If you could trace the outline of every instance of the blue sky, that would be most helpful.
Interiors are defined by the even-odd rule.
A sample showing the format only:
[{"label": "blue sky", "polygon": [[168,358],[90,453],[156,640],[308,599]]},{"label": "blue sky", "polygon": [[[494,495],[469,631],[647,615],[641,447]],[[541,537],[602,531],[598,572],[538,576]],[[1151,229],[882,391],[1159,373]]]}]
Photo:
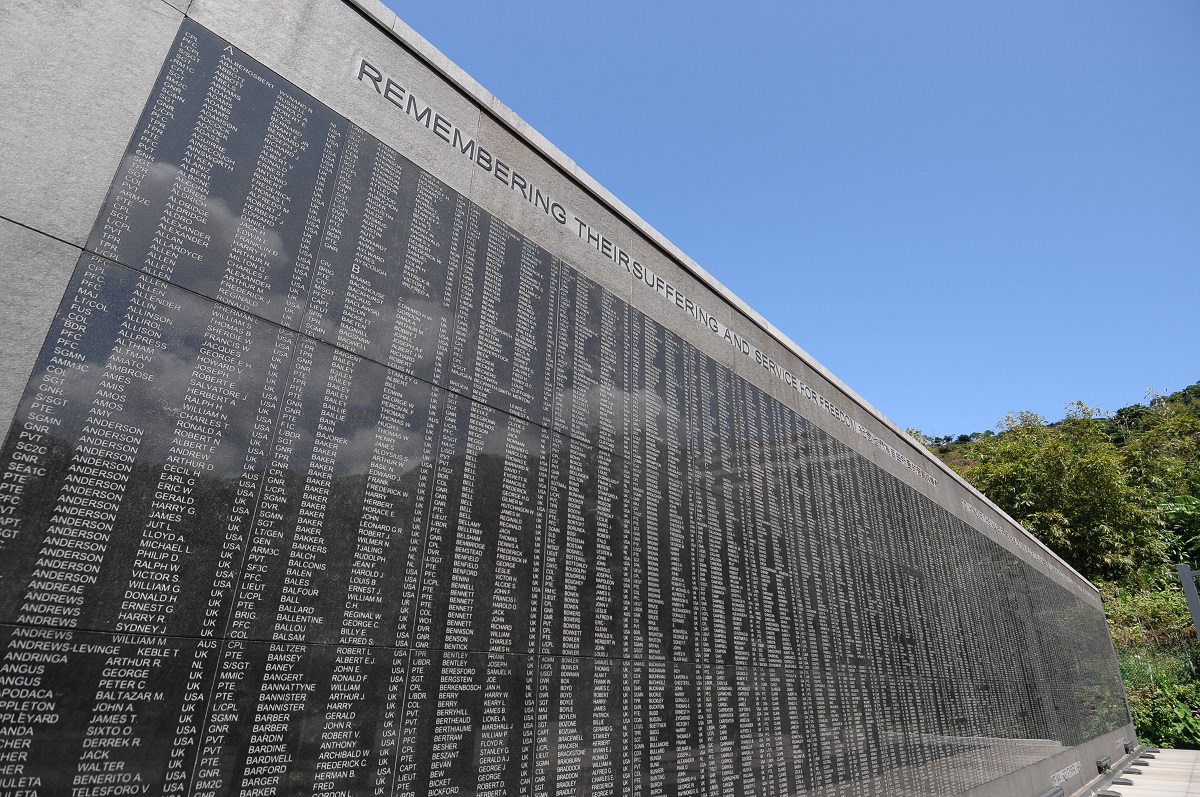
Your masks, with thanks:
[{"label": "blue sky", "polygon": [[1073,399],[1109,410],[1145,400],[1146,390],[1173,391],[1200,380],[1200,275],[1200,4],[1185,2],[823,2],[722,4],[612,1],[598,4],[509,2],[392,3],[393,10],[633,209],[899,425],[938,435],[988,429],[1008,411],[1031,410],[1055,419]]}]

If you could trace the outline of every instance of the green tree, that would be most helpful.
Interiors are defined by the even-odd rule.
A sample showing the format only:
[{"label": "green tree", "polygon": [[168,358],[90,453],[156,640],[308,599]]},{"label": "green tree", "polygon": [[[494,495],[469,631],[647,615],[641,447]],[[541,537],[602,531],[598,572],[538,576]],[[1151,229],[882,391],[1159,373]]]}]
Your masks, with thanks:
[{"label": "green tree", "polygon": [[[1200,401],[1193,400],[1193,394],[1200,385],[1193,385],[1186,390],[1167,396],[1153,396],[1148,407],[1139,405],[1137,429],[1128,432],[1124,452],[1132,479],[1155,496],[1161,521],[1170,535],[1170,559],[1175,562],[1183,561],[1200,562]],[[1120,412],[1113,417],[1119,420]]]},{"label": "green tree", "polygon": [[1079,402],[1069,405],[1066,419],[1051,426],[1041,415],[1025,412],[1006,416],[999,425],[1000,434],[975,438],[957,468],[974,485],[1088,578],[1116,577],[1164,560],[1168,547],[1153,493],[1131,473],[1123,453],[1106,432],[1106,421],[1098,411]]}]

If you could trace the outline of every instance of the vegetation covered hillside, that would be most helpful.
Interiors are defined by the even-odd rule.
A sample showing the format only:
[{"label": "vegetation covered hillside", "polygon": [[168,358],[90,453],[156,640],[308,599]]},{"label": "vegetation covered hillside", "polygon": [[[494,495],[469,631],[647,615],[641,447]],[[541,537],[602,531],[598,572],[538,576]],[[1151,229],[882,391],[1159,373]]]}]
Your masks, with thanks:
[{"label": "vegetation covered hillside", "polygon": [[1200,650],[1174,566],[1185,561],[1200,571],[1200,381],[1180,391],[1107,414],[1078,402],[1068,406],[1066,417],[1053,423],[1034,413],[1015,413],[1001,420],[996,431],[933,439],[913,431],[933,452],[1101,588],[1140,740],[1157,745],[1200,748]]}]

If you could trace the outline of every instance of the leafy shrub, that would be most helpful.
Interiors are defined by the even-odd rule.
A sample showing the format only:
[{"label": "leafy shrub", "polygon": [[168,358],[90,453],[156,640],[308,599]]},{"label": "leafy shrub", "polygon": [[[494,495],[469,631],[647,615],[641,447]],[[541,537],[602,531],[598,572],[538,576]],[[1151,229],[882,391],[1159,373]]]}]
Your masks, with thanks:
[{"label": "leafy shrub", "polygon": [[1161,747],[1195,749],[1200,749],[1200,718],[1192,707],[1200,704],[1200,686],[1194,681],[1190,683],[1170,683],[1154,686],[1147,690],[1129,691],[1130,706],[1139,739],[1142,743]]}]

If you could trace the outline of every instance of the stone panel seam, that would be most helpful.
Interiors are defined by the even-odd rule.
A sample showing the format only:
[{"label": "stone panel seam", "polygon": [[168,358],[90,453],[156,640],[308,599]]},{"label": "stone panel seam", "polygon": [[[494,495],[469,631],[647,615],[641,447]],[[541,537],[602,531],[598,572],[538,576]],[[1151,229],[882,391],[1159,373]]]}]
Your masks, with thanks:
[{"label": "stone panel seam", "polygon": [[69,246],[82,252],[86,251],[85,247],[74,242],[11,218],[3,214],[0,214],[0,220],[13,224],[15,226],[25,229],[47,238]]}]

